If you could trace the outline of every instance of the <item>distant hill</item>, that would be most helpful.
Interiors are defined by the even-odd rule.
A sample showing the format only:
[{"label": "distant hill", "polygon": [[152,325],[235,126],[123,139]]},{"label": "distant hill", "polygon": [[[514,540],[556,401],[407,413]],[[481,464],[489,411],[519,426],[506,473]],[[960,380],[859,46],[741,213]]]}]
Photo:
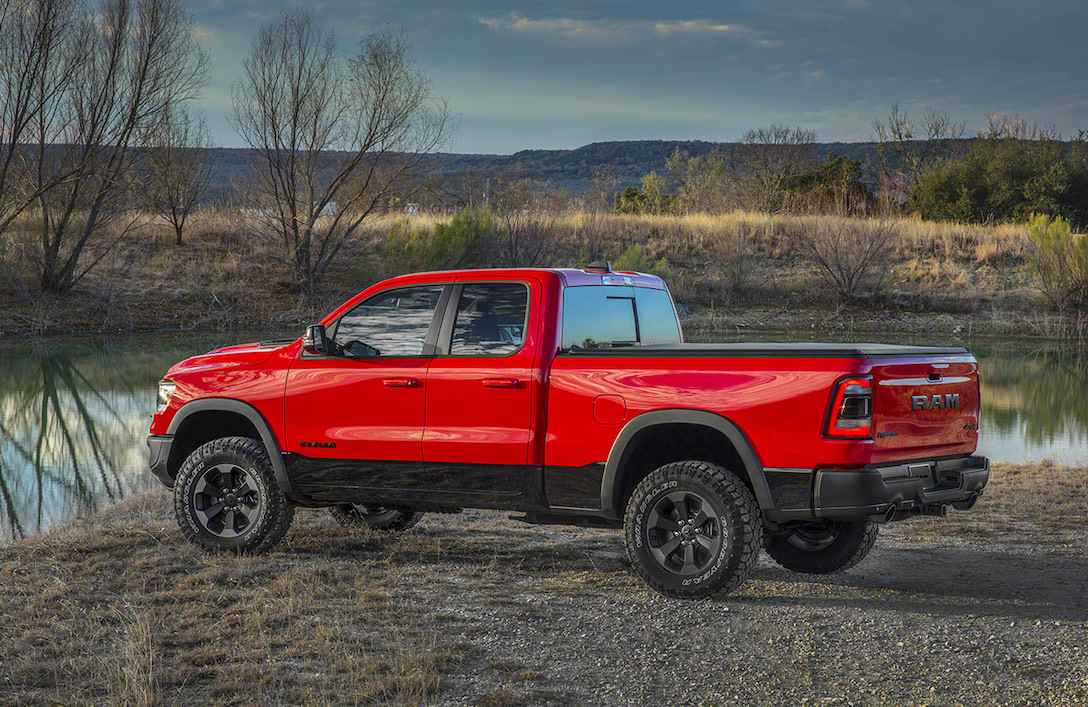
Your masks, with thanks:
[{"label": "distant hill", "polygon": [[[619,189],[638,184],[643,176],[652,171],[664,174],[666,161],[678,150],[697,156],[706,154],[717,148],[727,152],[736,143],[719,143],[703,141],[680,141],[649,140],[645,141],[622,141],[594,143],[570,150],[524,150],[508,155],[438,153],[427,157],[424,163],[426,172],[452,175],[467,171],[479,172],[487,176],[516,169],[524,176],[548,182],[573,194],[580,194],[587,187],[595,170],[610,167],[617,176]],[[211,197],[229,195],[245,176],[247,150],[232,148],[215,149],[216,165]],[[818,143],[813,150],[814,161],[823,161],[829,153],[859,161],[864,165],[875,150],[876,143]],[[959,147],[963,149],[969,141],[964,140]]]}]

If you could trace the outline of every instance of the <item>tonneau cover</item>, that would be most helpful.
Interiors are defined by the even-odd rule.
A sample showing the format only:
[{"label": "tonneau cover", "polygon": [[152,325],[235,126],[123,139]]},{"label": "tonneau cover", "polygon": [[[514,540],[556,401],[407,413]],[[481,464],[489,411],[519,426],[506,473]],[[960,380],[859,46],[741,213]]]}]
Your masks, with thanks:
[{"label": "tonneau cover", "polygon": [[823,343],[686,343],[637,346],[607,347],[586,349],[574,348],[567,353],[580,356],[627,357],[679,357],[702,358],[725,357],[795,357],[818,358],[862,358],[869,359],[891,357],[936,356],[949,356],[968,355],[964,347],[936,347],[893,345],[874,343],[847,344]]}]

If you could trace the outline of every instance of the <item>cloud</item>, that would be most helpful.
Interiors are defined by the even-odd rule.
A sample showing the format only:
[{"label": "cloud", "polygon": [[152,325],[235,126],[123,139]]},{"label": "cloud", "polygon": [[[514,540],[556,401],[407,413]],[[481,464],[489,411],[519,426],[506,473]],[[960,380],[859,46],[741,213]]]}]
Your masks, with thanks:
[{"label": "cloud", "polygon": [[512,12],[507,18],[481,18],[479,22],[494,31],[559,37],[563,39],[623,42],[635,42],[653,36],[664,38],[698,35],[709,36],[734,36],[759,46],[773,46],[777,43],[744,25],[716,22],[706,19],[675,21],[626,20],[558,18],[531,19]]}]

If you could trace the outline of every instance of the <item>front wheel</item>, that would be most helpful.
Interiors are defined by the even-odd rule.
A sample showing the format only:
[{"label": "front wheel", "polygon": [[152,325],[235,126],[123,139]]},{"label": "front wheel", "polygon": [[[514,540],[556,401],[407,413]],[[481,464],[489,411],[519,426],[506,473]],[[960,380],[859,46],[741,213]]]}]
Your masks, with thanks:
[{"label": "front wheel", "polygon": [[768,545],[768,553],[780,566],[793,571],[812,574],[828,574],[844,570],[854,566],[863,560],[871,550],[878,536],[879,526],[868,522],[823,520],[805,523],[794,529],[788,534],[773,538]]},{"label": "front wheel", "polygon": [[751,492],[738,477],[723,467],[701,461],[684,461],[667,464],[654,471],[637,485],[628,504],[625,519],[625,542],[628,556],[638,574],[653,588],[666,595],[683,598],[699,598],[733,591],[747,579],[755,565],[762,539],[762,528],[756,502]]},{"label": "front wheel", "polygon": [[352,504],[342,504],[331,509],[332,516],[342,525],[348,527],[366,527],[371,529],[394,532],[407,530],[416,524],[422,517],[424,513],[418,512],[405,511],[376,505]]},{"label": "front wheel", "polygon": [[210,441],[193,451],[182,465],[175,481],[175,511],[181,531],[190,540],[209,549],[253,553],[267,551],[284,537],[294,516],[294,509],[277,485],[269,456],[259,440],[243,437],[227,437]]}]

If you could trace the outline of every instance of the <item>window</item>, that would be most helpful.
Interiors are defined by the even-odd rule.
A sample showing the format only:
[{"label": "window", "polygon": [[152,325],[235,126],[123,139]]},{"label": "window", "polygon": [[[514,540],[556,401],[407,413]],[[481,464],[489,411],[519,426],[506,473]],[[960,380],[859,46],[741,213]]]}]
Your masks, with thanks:
[{"label": "window", "polygon": [[671,299],[666,291],[634,287],[602,285],[564,288],[562,348],[592,348],[619,345],[639,345],[680,343],[680,335]]},{"label": "window", "polygon": [[450,350],[452,356],[507,356],[522,348],[524,342],[528,302],[528,287],[519,283],[479,283],[463,285],[457,308]]},{"label": "window", "polygon": [[383,292],[365,300],[340,318],[332,336],[336,351],[348,357],[407,357],[431,355],[434,351],[425,351],[426,338],[434,317],[435,310],[444,289],[443,285],[399,288]]}]

